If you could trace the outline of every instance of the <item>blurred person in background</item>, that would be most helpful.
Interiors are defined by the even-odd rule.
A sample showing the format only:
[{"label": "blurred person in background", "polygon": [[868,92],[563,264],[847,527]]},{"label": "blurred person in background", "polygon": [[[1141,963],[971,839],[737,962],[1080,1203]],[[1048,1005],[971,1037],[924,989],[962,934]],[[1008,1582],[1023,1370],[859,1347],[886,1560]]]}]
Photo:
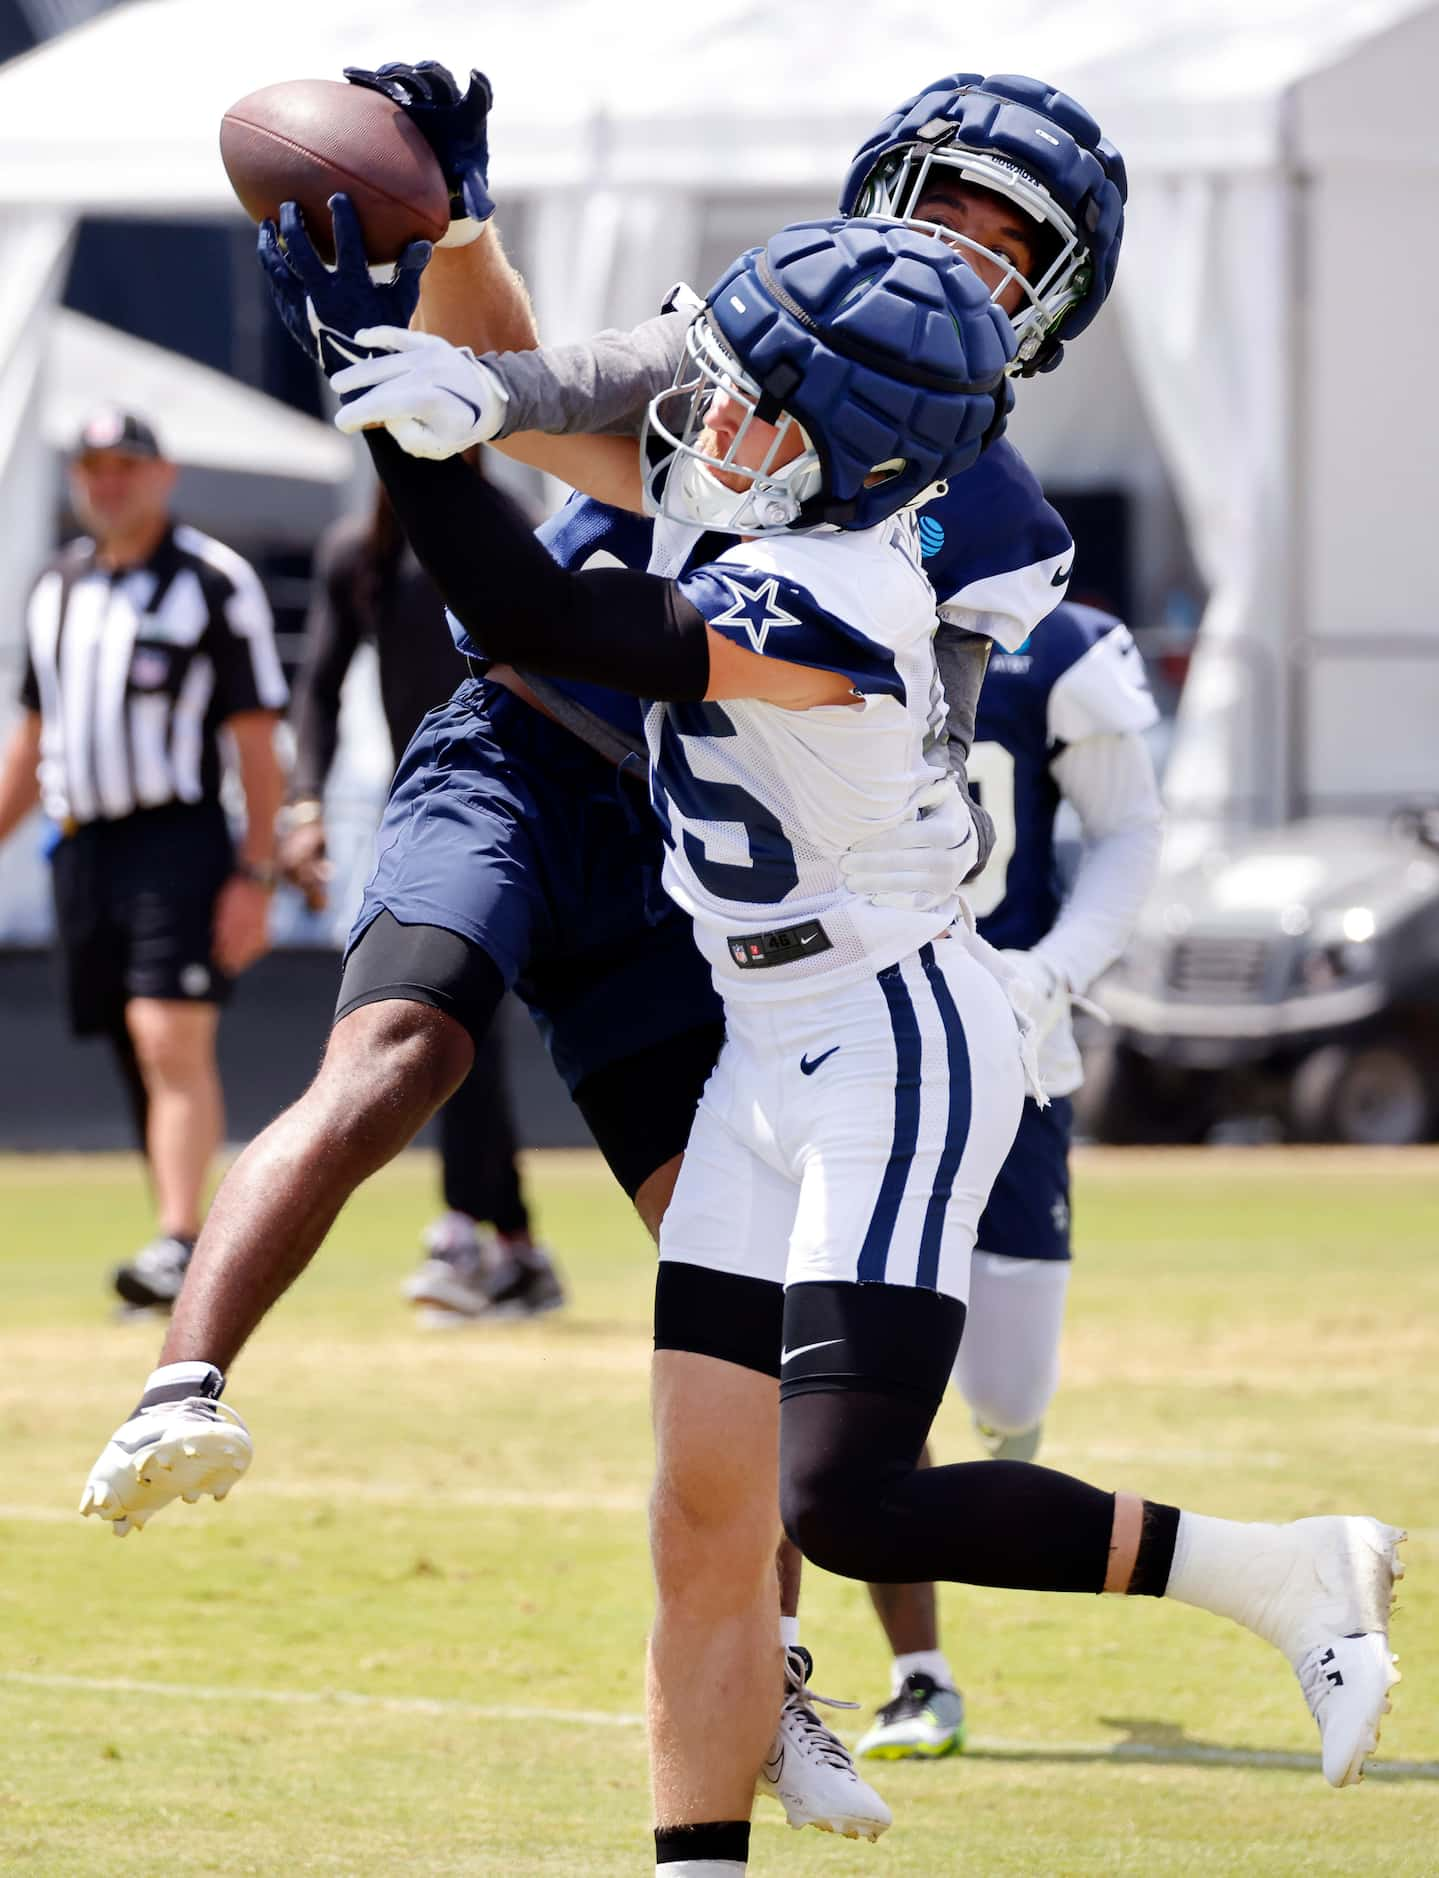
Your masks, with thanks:
[{"label": "blurred person in background", "polygon": [[[52,854],[57,936],[72,1029],[76,1035],[106,1035],[115,1043],[135,1101],[157,1212],[157,1236],[113,1275],[119,1296],[131,1307],[169,1306],[177,1295],[199,1230],[206,1177],[223,1132],[223,1104],[216,1057],[217,1016],[234,979],[267,951],[276,817],[284,787],[272,736],[287,695],[266,598],[254,570],[228,547],[171,518],[175,473],[150,422],[134,413],[103,409],[84,426],[69,466],[71,505],[88,534],[70,543],[42,570],[28,602],[21,714],[0,762],[0,841],[40,804],[59,834]],[[244,793],[247,826],[237,849],[220,802],[223,729]]]},{"label": "blurred person in background", "polygon": [[[355,655],[363,642],[376,648],[383,711],[394,757],[406,749],[427,711],[448,699],[469,674],[448,630],[442,599],[406,542],[387,496],[377,487],[369,515],[339,520],[321,541],[291,715],[297,749],[289,802],[282,817],[280,866],[315,910],[325,907],[330,877],[323,796],[338,744],[341,689]],[[438,1113],[445,1212],[424,1231],[424,1259],[402,1288],[429,1326],[447,1326],[480,1316],[534,1316],[562,1305],[565,1294],[548,1253],[533,1242],[518,1170],[501,1023],[496,1021],[476,1047],[473,1069]]]}]

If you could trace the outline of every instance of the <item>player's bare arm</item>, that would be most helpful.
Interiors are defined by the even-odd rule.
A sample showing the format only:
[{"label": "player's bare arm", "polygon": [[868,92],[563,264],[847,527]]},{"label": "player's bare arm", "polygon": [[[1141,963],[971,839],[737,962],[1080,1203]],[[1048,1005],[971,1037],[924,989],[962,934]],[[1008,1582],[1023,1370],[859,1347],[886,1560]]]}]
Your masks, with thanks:
[{"label": "player's bare arm", "polygon": [[26,710],[15,723],[0,763],[0,841],[5,840],[40,801],[38,766],[40,747],[41,719],[39,712]]},{"label": "player's bare arm", "polygon": [[246,810],[246,833],[240,850],[238,870],[223,887],[215,907],[215,960],[229,974],[249,969],[268,949],[268,912],[274,883],[276,819],[284,797],[284,778],[273,744],[278,715],[268,709],[237,713],[226,721],[233,743]]}]

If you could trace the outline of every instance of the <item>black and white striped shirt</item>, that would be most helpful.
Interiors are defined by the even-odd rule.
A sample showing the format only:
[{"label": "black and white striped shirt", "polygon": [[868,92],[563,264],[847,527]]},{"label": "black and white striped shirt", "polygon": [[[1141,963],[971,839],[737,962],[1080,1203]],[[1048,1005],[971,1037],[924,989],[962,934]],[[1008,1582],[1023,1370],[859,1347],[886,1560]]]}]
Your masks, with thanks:
[{"label": "black and white striped shirt", "polygon": [[217,799],[222,775],[218,733],[225,720],[243,711],[284,709],[288,691],[275,647],[270,610],[257,575],[236,552],[194,529],[181,525],[170,528],[152,556],[142,566],[111,571],[98,565],[92,540],[72,541],[41,574],[32,591],[27,614],[28,657],[20,702],[42,716],[40,782],[45,812],[64,826],[123,818],[142,808]]}]

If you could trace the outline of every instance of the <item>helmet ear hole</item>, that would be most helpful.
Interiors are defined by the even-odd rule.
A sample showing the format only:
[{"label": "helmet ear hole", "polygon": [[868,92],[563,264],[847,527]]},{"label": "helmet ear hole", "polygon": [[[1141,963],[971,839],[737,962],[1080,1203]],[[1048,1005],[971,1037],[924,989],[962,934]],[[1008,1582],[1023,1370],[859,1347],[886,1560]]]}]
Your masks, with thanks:
[{"label": "helmet ear hole", "polygon": [[892,458],[872,467],[863,479],[863,487],[868,488],[877,488],[903,474],[909,466],[904,458]]}]

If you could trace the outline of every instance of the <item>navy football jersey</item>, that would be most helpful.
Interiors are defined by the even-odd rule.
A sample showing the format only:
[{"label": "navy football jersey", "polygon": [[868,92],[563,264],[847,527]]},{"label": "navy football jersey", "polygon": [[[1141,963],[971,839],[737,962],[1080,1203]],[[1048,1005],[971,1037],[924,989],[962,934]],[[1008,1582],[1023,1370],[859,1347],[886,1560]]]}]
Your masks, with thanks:
[{"label": "navy football jersey", "polygon": [[983,938],[1001,949],[1029,949],[1041,940],[1055,922],[1062,898],[1055,854],[1054,824],[1061,797],[1051,766],[1066,746],[1090,735],[1144,731],[1158,718],[1134,639],[1120,620],[1092,608],[1065,602],[1042,621],[1019,652],[992,654],[980,698],[975,743],[966,766],[971,786],[995,824],[995,846],[983,873],[966,892]]},{"label": "navy football jersey", "polygon": [[919,531],[924,570],[935,590],[940,617],[953,625],[991,637],[1001,650],[1016,651],[1064,595],[1072,565],[1073,543],[1064,521],[1044,497],[1040,484],[1016,449],[1003,438],[983,454],[973,468],[951,482],[946,493],[919,510]]}]

